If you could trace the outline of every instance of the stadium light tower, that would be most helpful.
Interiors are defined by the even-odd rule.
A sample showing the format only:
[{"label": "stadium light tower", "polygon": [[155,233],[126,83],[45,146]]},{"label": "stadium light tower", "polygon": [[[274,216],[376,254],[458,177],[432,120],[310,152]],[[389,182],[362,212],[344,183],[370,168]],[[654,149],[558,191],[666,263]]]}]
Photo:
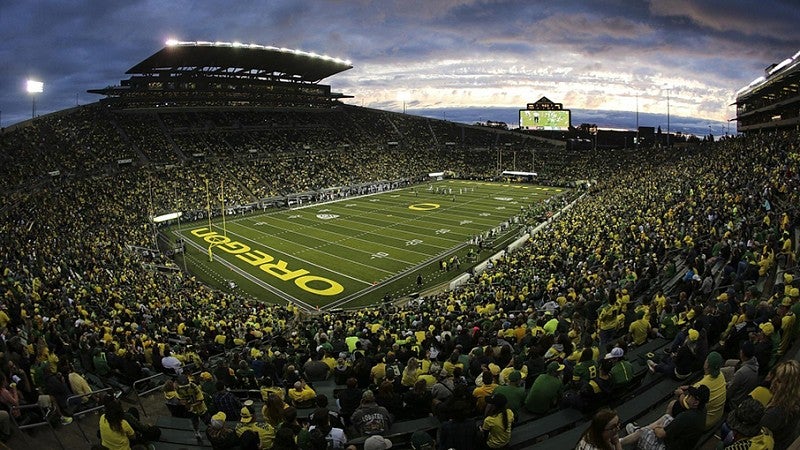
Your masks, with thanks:
[{"label": "stadium light tower", "polygon": [[410,100],[410,93],[406,91],[402,91],[398,93],[397,97],[398,101],[402,101],[403,110],[403,114],[407,113],[406,112],[406,102]]},{"label": "stadium light tower", "polygon": [[27,92],[31,95],[32,101],[32,119],[35,118],[35,102],[36,94],[43,92],[43,82],[38,81],[30,79],[27,82],[26,88]]},{"label": "stadium light tower", "polygon": [[669,149],[670,145],[670,99],[671,87],[669,86],[664,86],[663,85],[662,90],[666,90],[667,96],[666,95],[667,101],[667,142],[666,144]]}]

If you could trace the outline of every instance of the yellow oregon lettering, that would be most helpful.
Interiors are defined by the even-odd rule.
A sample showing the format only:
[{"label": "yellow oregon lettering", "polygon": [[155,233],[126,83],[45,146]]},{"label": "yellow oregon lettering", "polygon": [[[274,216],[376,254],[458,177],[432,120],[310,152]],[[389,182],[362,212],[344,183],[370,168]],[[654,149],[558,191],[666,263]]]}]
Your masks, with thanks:
[{"label": "yellow oregon lettering", "polygon": [[[344,291],[343,285],[329,279],[317,276],[307,275],[298,278],[294,281],[296,285],[305,291],[319,295],[329,296],[336,295]],[[325,289],[319,289],[308,286],[308,284],[316,281],[324,283],[329,286]]]},{"label": "yellow oregon lettering", "polygon": [[263,264],[268,263],[274,260],[273,257],[258,250],[251,250],[253,251],[241,254],[235,256],[251,265],[255,266],[259,266]]},{"label": "yellow oregon lettering", "polygon": [[249,252],[251,249],[250,247],[237,241],[234,241],[229,243],[218,245],[218,248],[228,253],[233,254],[237,254]]},{"label": "yellow oregon lettering", "polygon": [[[276,263],[274,257],[259,250],[250,247],[242,243],[221,235],[210,229],[206,227],[195,229],[190,231],[193,235],[201,238],[206,242],[230,254],[252,266],[257,267],[264,272],[283,281],[293,281],[301,289],[310,293],[323,296],[333,296],[343,292],[344,288],[340,283],[324,277],[313,275],[306,269],[292,270],[288,268],[288,262],[279,259]],[[435,204],[422,204],[426,205],[435,205],[434,209],[440,206]]]},{"label": "yellow oregon lettering", "polygon": [[264,264],[259,267],[261,270],[274,276],[284,281],[289,281],[300,276],[310,273],[307,270],[303,269],[292,271],[288,270],[286,261],[280,260],[276,263],[272,264]]},{"label": "yellow oregon lettering", "polygon": [[418,203],[420,204],[415,204],[409,205],[408,209],[419,211],[428,211],[436,209],[440,207],[440,205],[439,204],[431,203]]}]

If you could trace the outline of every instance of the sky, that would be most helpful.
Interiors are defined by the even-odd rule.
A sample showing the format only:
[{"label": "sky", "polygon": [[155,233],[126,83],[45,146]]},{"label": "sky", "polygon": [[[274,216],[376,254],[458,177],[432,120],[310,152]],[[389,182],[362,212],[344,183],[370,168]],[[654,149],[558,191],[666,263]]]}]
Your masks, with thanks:
[{"label": "sky", "polygon": [[465,121],[515,119],[513,111],[544,97],[584,114],[599,126],[630,126],[637,108],[649,122],[642,126],[665,126],[668,96],[670,117],[690,119],[696,128],[721,126],[734,115],[735,92],[763,74],[765,68],[800,51],[800,8],[795,0],[647,0],[541,1],[415,0],[381,1],[355,0],[204,0],[1,0],[0,15],[0,127],[31,118],[33,100],[24,87],[29,77],[44,82],[44,92],[35,96],[37,116],[100,99],[86,90],[120,84],[126,70],[164,47],[166,40],[243,42],[298,49],[350,60],[354,68],[323,80],[332,90],[354,96],[348,103],[393,111],[403,111],[430,116],[466,117]]}]

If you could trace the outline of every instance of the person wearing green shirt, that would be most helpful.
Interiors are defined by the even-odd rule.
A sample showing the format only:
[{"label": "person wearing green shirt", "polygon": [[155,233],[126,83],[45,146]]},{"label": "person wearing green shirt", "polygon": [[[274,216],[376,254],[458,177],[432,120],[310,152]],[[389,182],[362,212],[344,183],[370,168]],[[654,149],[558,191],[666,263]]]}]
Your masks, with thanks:
[{"label": "person wearing green shirt", "polygon": [[625,386],[633,379],[634,371],[631,363],[624,359],[624,350],[619,347],[614,347],[609,353],[605,355],[604,359],[611,360],[613,364],[610,371],[611,378],[615,387]]},{"label": "person wearing green shirt", "polygon": [[521,377],[521,372],[515,370],[509,374],[507,385],[500,385],[492,392],[495,394],[501,394],[505,396],[507,400],[507,407],[514,413],[514,417],[519,417],[520,408],[521,408],[526,398],[526,395],[524,385],[520,387]]},{"label": "person wearing green shirt", "polygon": [[534,414],[545,414],[552,408],[556,406],[564,390],[564,386],[561,379],[561,373],[565,366],[554,361],[549,364],[545,373],[539,375],[534,382],[525,400],[524,406],[526,410]]}]

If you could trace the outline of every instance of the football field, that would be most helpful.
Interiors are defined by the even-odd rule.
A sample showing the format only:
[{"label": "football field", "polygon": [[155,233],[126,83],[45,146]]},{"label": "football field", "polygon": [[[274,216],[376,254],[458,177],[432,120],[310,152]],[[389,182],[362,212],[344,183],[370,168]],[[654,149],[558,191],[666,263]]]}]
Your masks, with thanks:
[{"label": "football field", "polygon": [[[498,242],[505,242],[518,236],[518,225],[511,220],[524,207],[541,202],[560,193],[564,189],[522,184],[507,184],[457,180],[445,180],[403,189],[261,213],[226,217],[225,225],[218,216],[210,228],[207,221],[184,225],[171,231],[185,240],[186,246],[185,258],[191,272],[209,284],[224,290],[234,290],[265,301],[283,303],[290,301],[305,308],[353,307],[375,303],[385,296],[396,297],[419,289],[448,281],[467,269],[466,253],[482,257],[500,249]],[[472,240],[478,235],[496,246],[480,255]],[[461,264],[460,270],[440,270],[440,261],[449,261],[456,254]]]}]

